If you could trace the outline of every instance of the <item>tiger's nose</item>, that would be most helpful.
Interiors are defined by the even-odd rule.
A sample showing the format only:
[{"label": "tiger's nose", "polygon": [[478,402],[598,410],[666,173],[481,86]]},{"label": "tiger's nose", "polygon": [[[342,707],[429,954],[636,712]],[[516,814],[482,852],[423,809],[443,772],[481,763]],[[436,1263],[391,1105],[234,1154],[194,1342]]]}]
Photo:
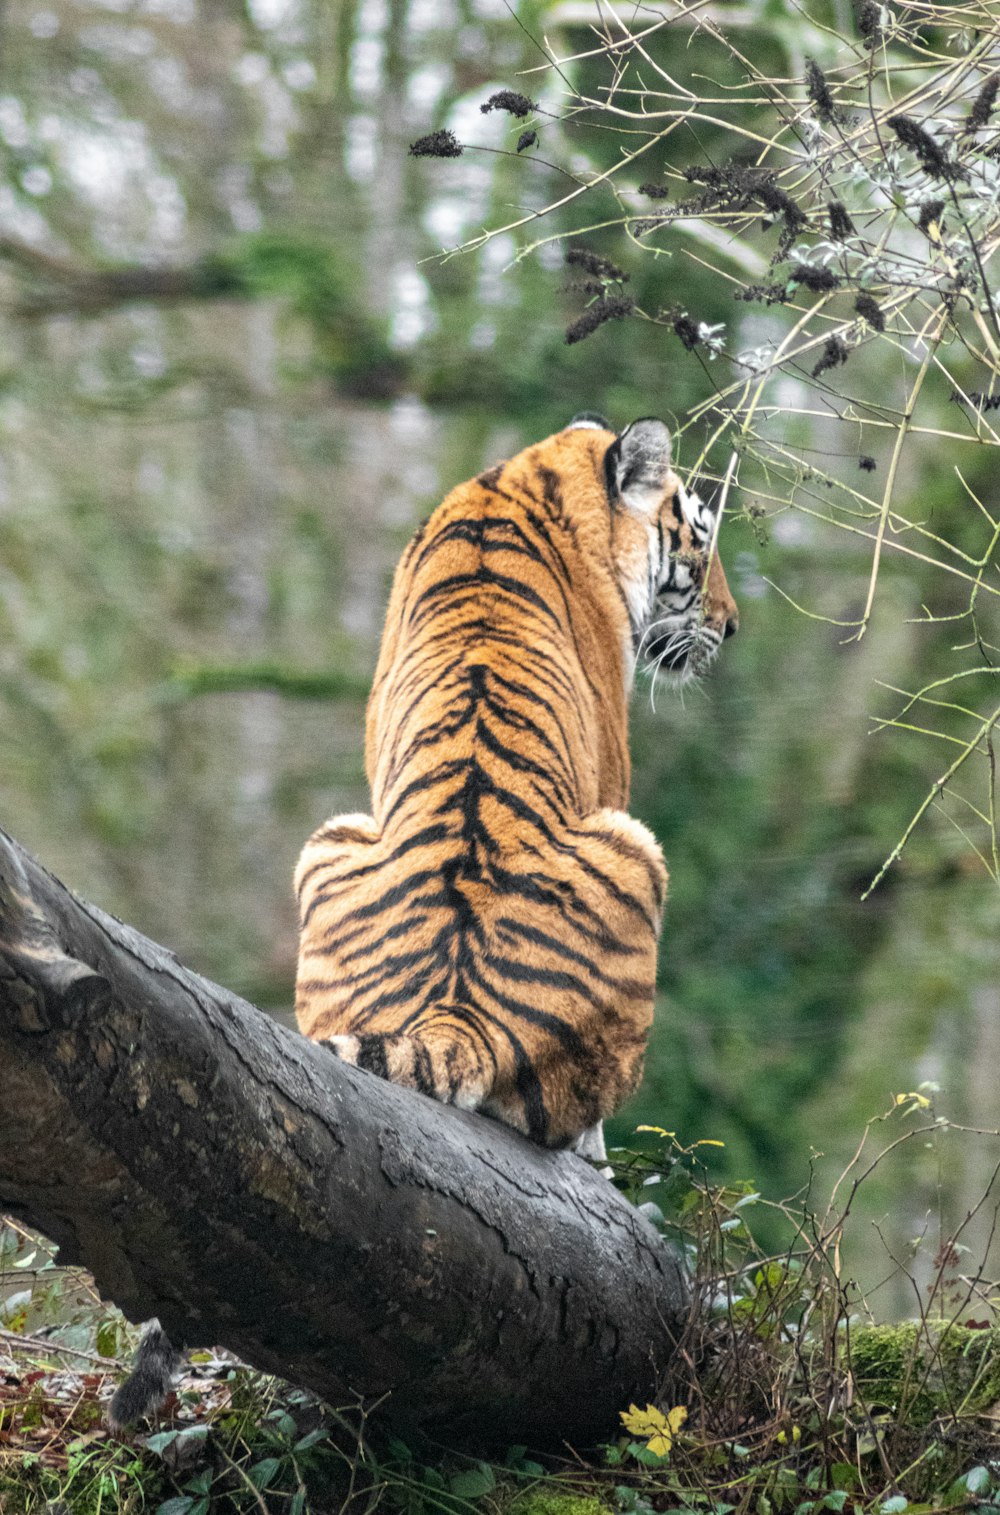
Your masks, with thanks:
[{"label": "tiger's nose", "polygon": [[739,626],[739,619],[737,615],[733,615],[726,619],[723,636],[724,640],[729,638],[737,633]]}]

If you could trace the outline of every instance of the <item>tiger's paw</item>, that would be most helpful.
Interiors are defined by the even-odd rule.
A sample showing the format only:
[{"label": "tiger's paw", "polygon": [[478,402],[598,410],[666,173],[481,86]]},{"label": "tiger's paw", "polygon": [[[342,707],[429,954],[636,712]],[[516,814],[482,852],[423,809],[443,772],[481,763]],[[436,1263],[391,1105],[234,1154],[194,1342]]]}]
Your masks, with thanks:
[{"label": "tiger's paw", "polygon": [[343,1034],[336,1034],[323,1039],[323,1044],[329,1048],[338,1059],[353,1065],[358,1064],[361,1047],[361,1041],[357,1035]]}]

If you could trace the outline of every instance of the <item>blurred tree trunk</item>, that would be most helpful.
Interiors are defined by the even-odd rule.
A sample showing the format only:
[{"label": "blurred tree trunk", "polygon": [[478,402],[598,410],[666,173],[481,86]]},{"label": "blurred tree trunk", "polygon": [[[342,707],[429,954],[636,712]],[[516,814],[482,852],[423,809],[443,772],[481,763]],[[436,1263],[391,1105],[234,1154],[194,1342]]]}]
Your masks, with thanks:
[{"label": "blurred tree trunk", "polygon": [[344,1065],[227,992],[186,970],[166,950],[78,899],[0,832],[0,1203],[59,1243],[63,1260],[88,1266],[102,1291],[134,1319],[157,1315],[176,1342],[226,1345],[246,1360],[338,1402],[387,1395],[386,1413],[399,1425],[418,1423],[453,1438],[587,1441],[614,1430],[617,1410],[655,1392],[668,1365],[685,1291],[677,1266],[643,1219],[601,1176],[574,1155],[542,1151],[498,1124],[442,1106]]}]

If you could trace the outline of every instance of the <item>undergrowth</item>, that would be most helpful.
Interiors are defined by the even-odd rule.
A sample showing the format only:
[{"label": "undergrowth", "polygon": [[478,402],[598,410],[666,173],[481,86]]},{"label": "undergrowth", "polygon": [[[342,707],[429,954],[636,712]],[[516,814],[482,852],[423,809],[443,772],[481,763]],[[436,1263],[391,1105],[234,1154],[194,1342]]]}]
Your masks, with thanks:
[{"label": "undergrowth", "polygon": [[389,1515],[647,1515],[671,1509],[699,1515],[940,1515],[1000,1512],[1000,1328],[997,1287],[965,1243],[974,1219],[988,1217],[987,1252],[998,1211],[993,1188],[950,1235],[939,1231],[905,1259],[886,1259],[911,1287],[915,1311],[907,1322],[880,1325],[842,1262],[857,1190],[905,1146],[998,1137],[957,1127],[935,1113],[929,1093],[917,1090],[871,1123],[824,1205],[814,1202],[812,1177],[793,1201],[769,1202],[750,1183],[716,1186],[705,1164],[712,1142],[683,1146],[673,1133],[641,1126],[636,1150],[613,1153],[615,1181],[684,1256],[691,1276],[691,1300],[671,1375],[653,1404],[622,1405],[620,1425],[599,1448],[538,1452],[521,1445],[470,1458],[424,1440],[393,1436],[382,1404],[332,1407],[220,1355],[194,1354],[158,1425],[126,1442],[113,1440],[103,1421],[105,1404],[126,1366],[135,1335],[96,1295],[86,1274],[58,1266],[47,1243],[10,1221],[0,1233],[0,1509],[7,1515],[47,1510],[96,1515],[145,1510],[160,1515],[210,1515],[213,1511],[385,1512]]}]

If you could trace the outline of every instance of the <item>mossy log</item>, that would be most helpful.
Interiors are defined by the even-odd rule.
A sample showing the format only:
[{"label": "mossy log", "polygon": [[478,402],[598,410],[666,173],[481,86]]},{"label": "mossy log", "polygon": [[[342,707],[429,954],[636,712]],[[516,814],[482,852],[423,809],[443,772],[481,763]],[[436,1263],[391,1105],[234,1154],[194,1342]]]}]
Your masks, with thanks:
[{"label": "mossy log", "polygon": [[157,1315],[174,1341],[228,1347],[246,1361],[339,1403],[383,1398],[383,1415],[459,1440],[587,1442],[613,1431],[620,1407],[655,1395],[669,1364],[685,1290],[677,1263],[644,1218],[581,1158],[539,1149],[502,1125],[433,1102],[346,1065],[236,997],[184,968],[164,949],[74,896],[0,832],[0,1204],[57,1242],[63,1261],[89,1267],[101,1291],[135,1320]]}]

